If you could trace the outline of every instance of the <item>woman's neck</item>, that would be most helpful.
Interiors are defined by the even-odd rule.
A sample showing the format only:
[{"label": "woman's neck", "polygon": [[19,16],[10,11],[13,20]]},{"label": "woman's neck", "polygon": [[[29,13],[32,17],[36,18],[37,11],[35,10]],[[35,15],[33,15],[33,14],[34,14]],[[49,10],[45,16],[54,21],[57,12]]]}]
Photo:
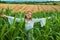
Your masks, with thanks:
[{"label": "woman's neck", "polygon": [[31,19],[26,18],[28,19],[25,20],[30,21]]}]

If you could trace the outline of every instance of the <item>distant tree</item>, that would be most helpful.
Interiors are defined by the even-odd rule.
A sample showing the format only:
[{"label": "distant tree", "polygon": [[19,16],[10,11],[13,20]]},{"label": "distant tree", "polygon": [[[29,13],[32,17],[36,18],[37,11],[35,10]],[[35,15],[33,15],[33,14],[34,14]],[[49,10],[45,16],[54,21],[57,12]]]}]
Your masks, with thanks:
[{"label": "distant tree", "polygon": [[53,2],[53,5],[57,5],[57,3],[55,2]]}]

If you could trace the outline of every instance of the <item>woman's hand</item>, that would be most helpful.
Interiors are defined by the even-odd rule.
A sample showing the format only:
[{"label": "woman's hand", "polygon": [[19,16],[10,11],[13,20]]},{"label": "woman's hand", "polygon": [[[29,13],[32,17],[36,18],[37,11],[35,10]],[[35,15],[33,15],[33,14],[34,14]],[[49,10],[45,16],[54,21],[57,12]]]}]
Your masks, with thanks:
[{"label": "woman's hand", "polygon": [[0,16],[3,17],[8,17],[4,14],[3,14],[1,15]]}]

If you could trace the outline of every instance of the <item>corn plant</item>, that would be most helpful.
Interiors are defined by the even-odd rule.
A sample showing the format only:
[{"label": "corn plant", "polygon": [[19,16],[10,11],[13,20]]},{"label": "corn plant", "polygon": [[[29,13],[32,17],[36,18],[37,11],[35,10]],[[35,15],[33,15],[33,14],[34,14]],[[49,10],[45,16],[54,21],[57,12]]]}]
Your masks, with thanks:
[{"label": "corn plant", "polygon": [[[46,25],[43,27],[42,28],[39,22],[35,23],[34,24],[34,28],[31,30],[33,30],[33,34],[31,34],[34,38],[34,40],[60,40],[60,12],[56,11],[52,11],[44,12],[46,11],[42,11],[40,12],[32,13],[32,18],[41,18],[45,17],[43,18],[51,17],[51,19],[47,19],[46,21]],[[4,18],[0,17],[0,40],[27,40],[25,39],[27,35],[27,33],[25,33],[25,19],[23,22],[22,18],[25,18],[25,12],[15,12],[15,14],[13,14],[12,9],[9,8],[8,7],[4,13],[9,16],[14,16],[14,19],[13,23],[10,25],[7,18]],[[19,23],[18,22],[17,23],[15,19],[17,18],[20,18],[21,19]],[[3,14],[3,10],[4,9],[0,10],[0,14]]]}]

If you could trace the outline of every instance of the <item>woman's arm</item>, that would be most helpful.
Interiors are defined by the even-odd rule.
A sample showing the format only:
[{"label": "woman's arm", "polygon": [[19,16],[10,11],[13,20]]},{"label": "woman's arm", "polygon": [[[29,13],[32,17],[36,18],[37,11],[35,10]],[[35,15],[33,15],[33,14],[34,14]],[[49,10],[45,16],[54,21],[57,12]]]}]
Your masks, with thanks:
[{"label": "woman's arm", "polygon": [[46,22],[46,19],[51,19],[51,17],[47,17],[49,18],[46,18],[34,19],[34,22],[40,22],[41,26],[41,27],[45,26]]},{"label": "woman's arm", "polygon": [[51,17],[46,17],[48,18],[33,18],[34,22],[40,22],[42,20],[47,19],[51,19]]},{"label": "woman's arm", "polygon": [[3,14],[1,14],[0,17],[4,17],[2,18],[9,17],[7,15]]},{"label": "woman's arm", "polygon": [[39,19],[34,19],[34,22],[40,22],[41,26],[41,27],[45,26],[46,22],[46,18],[41,18]]},{"label": "woman's arm", "polygon": [[[12,24],[14,20],[14,17],[8,16],[8,20],[9,24]],[[20,20],[20,18],[15,18],[16,22],[20,22],[21,18]],[[23,21],[25,19],[23,18],[22,18]]]},{"label": "woman's arm", "polygon": [[[14,17],[5,15],[6,14],[2,14],[1,16],[0,14],[1,17],[6,18],[4,17],[8,18],[9,25],[10,24],[12,24],[14,20]],[[16,18],[16,22],[20,22],[20,18]]]},{"label": "woman's arm", "polygon": [[[10,16],[7,17],[8,19],[9,24],[12,24],[14,20],[14,17]],[[16,22],[20,22],[20,18],[15,18]]]}]

